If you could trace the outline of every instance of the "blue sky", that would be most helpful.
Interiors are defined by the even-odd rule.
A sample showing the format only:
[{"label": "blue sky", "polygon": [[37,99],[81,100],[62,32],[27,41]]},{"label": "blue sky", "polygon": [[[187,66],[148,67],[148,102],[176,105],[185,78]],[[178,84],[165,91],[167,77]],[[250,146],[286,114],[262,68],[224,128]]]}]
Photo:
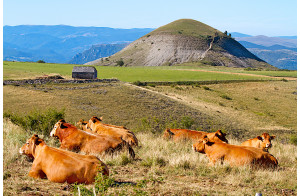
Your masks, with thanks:
[{"label": "blue sky", "polygon": [[265,35],[269,36],[292,35],[297,35],[297,0],[198,0],[102,0],[3,0],[3,25],[56,25],[60,24],[76,26],[91,26],[121,28],[156,28],[178,19],[187,18],[198,20],[222,31],[237,32],[253,35]]}]

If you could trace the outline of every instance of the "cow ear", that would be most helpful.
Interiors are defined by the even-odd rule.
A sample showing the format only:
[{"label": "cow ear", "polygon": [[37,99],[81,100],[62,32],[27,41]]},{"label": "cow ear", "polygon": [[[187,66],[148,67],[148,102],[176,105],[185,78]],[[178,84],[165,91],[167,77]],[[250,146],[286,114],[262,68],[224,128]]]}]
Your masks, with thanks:
[{"label": "cow ear", "polygon": [[60,119],[59,122],[65,123],[67,122],[63,119]]},{"label": "cow ear", "polygon": [[204,136],[203,141],[204,144],[207,144],[209,142],[209,138],[206,136]]},{"label": "cow ear", "polygon": [[38,144],[42,143],[43,140],[39,138],[35,141],[35,145],[40,145]]},{"label": "cow ear", "polygon": [[97,119],[98,118],[94,117],[91,119],[94,124],[97,120]]},{"label": "cow ear", "polygon": [[167,129],[167,132],[171,135],[176,135],[174,133],[169,130],[171,129]]},{"label": "cow ear", "polygon": [[262,140],[264,139],[260,136],[257,136],[257,139]]},{"label": "cow ear", "polygon": [[269,137],[271,138],[271,140],[275,139],[276,136],[274,135]]},{"label": "cow ear", "polygon": [[33,140],[35,145],[39,145],[37,144],[41,143],[41,139],[39,138],[37,134],[34,134],[34,139]]},{"label": "cow ear", "polygon": [[217,137],[217,135],[221,136],[225,136],[227,135],[220,130],[217,130],[215,134]]},{"label": "cow ear", "polygon": [[64,123],[60,123],[60,128],[62,129],[69,128],[65,125],[64,124]]}]

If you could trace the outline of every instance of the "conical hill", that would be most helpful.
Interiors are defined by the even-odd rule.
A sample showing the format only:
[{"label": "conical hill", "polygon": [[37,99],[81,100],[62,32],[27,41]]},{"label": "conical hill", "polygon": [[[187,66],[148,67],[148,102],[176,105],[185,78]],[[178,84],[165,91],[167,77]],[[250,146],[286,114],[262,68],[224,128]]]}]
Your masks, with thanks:
[{"label": "conical hill", "polygon": [[248,67],[263,68],[276,69],[276,68],[268,64],[254,55],[232,38],[229,36],[216,29],[198,21],[190,19],[180,19],[160,27],[135,41],[119,52],[107,58],[100,59],[87,63],[90,65],[116,65],[118,61],[122,60],[126,66],[152,66],[173,65],[192,62],[196,62],[216,66],[241,67]]}]

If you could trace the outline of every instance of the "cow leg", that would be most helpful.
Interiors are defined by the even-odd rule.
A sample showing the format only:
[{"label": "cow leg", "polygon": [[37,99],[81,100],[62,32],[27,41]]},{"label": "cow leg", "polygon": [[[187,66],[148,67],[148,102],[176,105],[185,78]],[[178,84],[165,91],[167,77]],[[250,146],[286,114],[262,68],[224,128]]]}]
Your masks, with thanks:
[{"label": "cow leg", "polygon": [[35,160],[35,161],[32,166],[30,171],[29,172],[28,176],[35,178],[39,178],[43,179],[47,178],[46,174],[43,172],[41,167],[39,163],[39,161]]},{"label": "cow leg", "polygon": [[45,173],[41,170],[39,170],[31,169],[28,175],[28,176],[38,179],[36,178],[46,179],[47,177]]}]

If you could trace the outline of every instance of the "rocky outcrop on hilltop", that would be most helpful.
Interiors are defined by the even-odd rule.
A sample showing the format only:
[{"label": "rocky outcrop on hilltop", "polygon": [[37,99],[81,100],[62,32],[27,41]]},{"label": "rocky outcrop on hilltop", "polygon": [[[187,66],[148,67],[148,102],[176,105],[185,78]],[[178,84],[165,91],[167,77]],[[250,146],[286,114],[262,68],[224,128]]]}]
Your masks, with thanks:
[{"label": "rocky outcrop on hilltop", "polygon": [[214,66],[245,67],[275,68],[254,55],[231,37],[203,23],[194,20],[182,19],[159,28],[155,30],[135,41],[119,52],[106,59],[100,59],[87,63],[89,65],[116,65],[116,62],[121,60],[128,66],[157,66],[172,65],[197,62]]}]

